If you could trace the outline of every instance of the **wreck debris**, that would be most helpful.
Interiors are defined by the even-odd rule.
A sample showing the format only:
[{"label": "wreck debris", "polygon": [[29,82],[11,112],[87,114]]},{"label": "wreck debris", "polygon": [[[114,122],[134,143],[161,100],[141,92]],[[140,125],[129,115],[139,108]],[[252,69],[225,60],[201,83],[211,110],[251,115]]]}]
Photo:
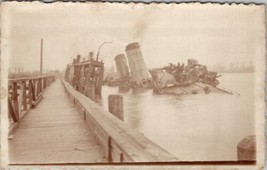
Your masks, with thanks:
[{"label": "wreck debris", "polygon": [[119,86],[119,91],[123,92],[127,91],[131,88],[139,87],[148,88],[153,88],[154,92],[159,93],[163,93],[186,94],[190,94],[207,93],[214,92],[233,93],[222,88],[218,88],[219,82],[217,78],[221,76],[214,72],[208,70],[206,66],[198,63],[198,60],[192,58],[188,59],[187,64],[182,63],[182,64],[178,62],[177,64],[169,63],[169,65],[161,68],[152,69],[148,70],[144,61],[140,47],[137,42],[133,42],[126,46],[126,50],[127,60],[124,54],[120,54],[115,56],[115,60],[118,76],[110,78],[105,80],[105,84],[108,85]]},{"label": "wreck debris", "polygon": [[187,94],[209,93],[210,92],[218,92],[231,93],[217,87],[220,82],[216,79],[222,75],[217,75],[217,72],[208,71],[207,66],[199,64],[197,60],[193,59],[188,59],[187,65],[181,64],[178,61],[178,64],[169,63],[169,65],[162,68],[154,69],[149,70],[153,78],[154,92],[158,93],[162,93]]}]

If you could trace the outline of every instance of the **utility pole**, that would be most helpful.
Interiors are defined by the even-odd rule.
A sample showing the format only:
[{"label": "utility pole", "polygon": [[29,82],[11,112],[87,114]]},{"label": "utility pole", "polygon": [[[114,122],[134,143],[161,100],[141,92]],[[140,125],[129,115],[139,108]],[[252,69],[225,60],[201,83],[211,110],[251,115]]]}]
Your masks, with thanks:
[{"label": "utility pole", "polygon": [[40,75],[42,75],[43,67],[43,39],[41,39],[41,43],[40,52]]}]

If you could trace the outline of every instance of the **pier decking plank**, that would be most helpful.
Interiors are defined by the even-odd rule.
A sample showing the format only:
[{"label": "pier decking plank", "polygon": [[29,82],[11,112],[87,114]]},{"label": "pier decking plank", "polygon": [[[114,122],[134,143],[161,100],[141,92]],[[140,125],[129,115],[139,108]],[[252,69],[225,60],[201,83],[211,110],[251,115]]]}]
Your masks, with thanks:
[{"label": "pier decking plank", "polygon": [[90,163],[103,162],[103,151],[95,140],[90,130],[79,114],[73,103],[68,98],[60,81],[58,80],[51,84],[43,94],[43,100],[23,118],[17,130],[13,133],[14,137],[12,140],[9,140],[9,160],[10,164],[41,164],[84,163]]}]

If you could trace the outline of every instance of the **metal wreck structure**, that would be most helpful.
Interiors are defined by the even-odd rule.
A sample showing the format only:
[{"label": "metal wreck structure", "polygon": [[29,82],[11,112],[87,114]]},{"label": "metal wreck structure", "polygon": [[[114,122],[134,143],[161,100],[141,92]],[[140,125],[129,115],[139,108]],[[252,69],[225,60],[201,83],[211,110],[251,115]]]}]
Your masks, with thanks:
[{"label": "metal wreck structure", "polygon": [[125,49],[126,55],[122,54],[119,54],[114,57],[117,73],[117,77],[105,81],[106,85],[113,86],[118,86],[121,92],[126,91],[132,88],[153,88],[153,91],[157,94],[188,94],[211,93],[224,93],[233,94],[233,92],[224,88],[218,87],[219,83],[218,78],[222,76],[216,72],[208,70],[207,65],[199,64],[197,60],[192,58],[188,59],[187,64],[182,64],[178,62],[178,64],[169,63],[169,65],[162,68],[148,69],[144,60],[139,43],[138,42],[134,42],[127,45]]},{"label": "metal wreck structure", "polygon": [[210,93],[225,93],[232,94],[232,92],[222,88],[218,88],[219,82],[217,78],[222,76],[216,73],[218,72],[209,71],[205,65],[199,64],[197,60],[193,59],[188,59],[187,65],[182,64],[178,63],[177,65],[171,63],[167,66],[162,68],[152,69],[149,70],[150,74],[152,75],[153,81],[154,92],[158,94],[175,94],[179,95],[184,94],[189,94]]}]

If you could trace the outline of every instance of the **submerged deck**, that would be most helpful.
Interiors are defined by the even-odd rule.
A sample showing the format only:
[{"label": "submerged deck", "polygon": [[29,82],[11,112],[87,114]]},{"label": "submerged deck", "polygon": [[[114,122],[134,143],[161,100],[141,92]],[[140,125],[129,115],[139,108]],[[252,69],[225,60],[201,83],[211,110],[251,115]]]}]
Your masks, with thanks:
[{"label": "submerged deck", "polygon": [[43,94],[43,99],[35,108],[30,110],[21,121],[18,129],[13,134],[13,139],[9,140],[9,156],[10,164],[56,164],[89,163],[104,162],[104,155],[103,151],[95,140],[93,135],[81,116],[73,103],[68,99],[67,95],[64,91],[64,88],[59,79],[54,82],[51,84]]}]

